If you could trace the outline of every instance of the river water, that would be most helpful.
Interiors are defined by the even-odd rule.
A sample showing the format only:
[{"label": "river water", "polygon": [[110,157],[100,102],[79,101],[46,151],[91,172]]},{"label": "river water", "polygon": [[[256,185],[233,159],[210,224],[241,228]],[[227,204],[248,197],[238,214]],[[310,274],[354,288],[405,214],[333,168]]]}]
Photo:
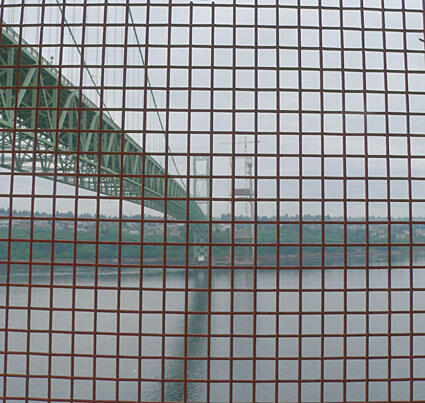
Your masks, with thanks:
[{"label": "river water", "polygon": [[[184,271],[172,269],[122,269],[118,278],[118,269],[100,267],[97,274],[98,288],[94,290],[95,276],[92,268],[79,266],[74,275],[71,268],[56,266],[51,276],[49,268],[37,266],[32,267],[30,302],[28,293],[29,271],[27,267],[12,267],[8,303],[5,286],[0,289],[0,303],[14,308],[8,309],[7,373],[18,375],[8,377],[6,394],[11,402],[26,395],[25,373],[29,372],[28,401],[39,398],[62,399],[144,401],[206,401],[208,392],[213,403],[230,401],[243,402],[257,402],[315,402],[326,401],[364,401],[367,387],[369,401],[420,401],[425,398],[425,381],[409,379],[425,377],[425,335],[425,302],[425,292],[415,291],[411,297],[408,290],[412,278],[416,288],[425,288],[425,271],[420,269],[388,268],[384,265],[375,269],[346,269],[274,270],[258,269],[256,279],[251,269],[212,270],[211,293],[206,292],[208,278],[207,271],[191,270],[187,278]],[[1,329],[5,328],[6,312],[4,308],[0,312]],[[5,350],[5,333],[0,332],[1,350]],[[6,281],[4,266],[1,272],[1,283]],[[75,304],[73,316],[73,282],[75,282]],[[142,383],[137,382],[140,364]],[[409,336],[411,327],[418,335]],[[24,330],[29,327],[31,331],[29,338]],[[185,287],[197,290],[185,292]],[[97,315],[92,311],[97,303]],[[320,379],[325,379],[322,391]],[[181,360],[185,353],[189,360]],[[250,383],[254,376],[258,383]],[[389,376],[394,380],[388,385]]]}]

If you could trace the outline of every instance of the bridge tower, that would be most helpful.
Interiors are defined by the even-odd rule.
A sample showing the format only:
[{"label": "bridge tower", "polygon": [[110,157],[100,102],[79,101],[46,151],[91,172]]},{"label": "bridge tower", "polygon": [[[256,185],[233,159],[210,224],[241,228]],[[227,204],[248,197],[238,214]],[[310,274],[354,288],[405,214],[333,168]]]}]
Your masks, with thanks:
[{"label": "bridge tower", "polygon": [[[192,194],[195,199],[202,199],[195,201],[205,215],[206,219],[209,219],[210,177],[210,156],[192,156]],[[193,237],[192,235],[193,242],[207,244],[209,241],[209,229],[207,223],[193,224],[191,222]],[[209,249],[207,245],[194,245],[194,255],[195,263],[202,264],[208,263]]]}]

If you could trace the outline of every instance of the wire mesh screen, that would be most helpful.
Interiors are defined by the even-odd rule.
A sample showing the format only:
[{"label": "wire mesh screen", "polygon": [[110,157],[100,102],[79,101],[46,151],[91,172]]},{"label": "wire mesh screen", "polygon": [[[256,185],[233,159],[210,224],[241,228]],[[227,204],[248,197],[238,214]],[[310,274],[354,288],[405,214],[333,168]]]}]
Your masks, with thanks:
[{"label": "wire mesh screen", "polygon": [[89,0],[0,0],[0,401],[77,401],[287,402],[425,401],[425,94],[424,13],[422,0],[253,0],[206,2],[116,0],[100,2]]}]

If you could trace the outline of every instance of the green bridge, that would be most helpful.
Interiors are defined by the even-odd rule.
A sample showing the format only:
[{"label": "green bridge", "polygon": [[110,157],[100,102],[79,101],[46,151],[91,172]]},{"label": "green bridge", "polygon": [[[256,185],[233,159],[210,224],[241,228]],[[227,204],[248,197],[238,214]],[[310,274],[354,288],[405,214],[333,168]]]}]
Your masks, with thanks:
[{"label": "green bridge", "polygon": [[195,200],[189,200],[188,190],[174,179],[168,177],[163,167],[143,150],[141,146],[120,128],[103,110],[84,95],[82,91],[65,78],[20,37],[8,26],[2,24],[0,44],[0,167],[17,172],[33,173],[37,176],[82,188],[108,196],[122,198],[146,206],[180,220],[205,220],[206,216]]}]

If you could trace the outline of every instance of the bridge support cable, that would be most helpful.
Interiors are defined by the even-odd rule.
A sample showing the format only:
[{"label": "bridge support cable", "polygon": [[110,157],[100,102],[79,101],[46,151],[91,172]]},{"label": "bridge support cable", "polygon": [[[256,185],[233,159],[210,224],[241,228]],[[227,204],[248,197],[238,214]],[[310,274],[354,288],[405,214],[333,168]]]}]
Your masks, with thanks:
[{"label": "bridge support cable", "polygon": [[[156,111],[156,115],[164,137],[165,139],[165,128],[160,114],[158,110],[158,106],[152,87],[149,77],[147,75],[147,82],[154,107]],[[60,0],[56,0],[59,10],[62,15],[69,33],[80,56],[81,56],[81,45],[77,41],[69,23],[64,15],[63,9],[59,1]],[[145,65],[145,60],[143,54],[141,50],[141,46],[135,25],[135,23],[131,9],[129,5],[128,10],[129,16],[131,21],[137,45],[138,53],[140,56],[143,65]],[[169,146],[167,146],[170,154],[171,160],[176,173],[180,178],[178,178],[181,184],[185,189],[185,184],[181,176],[176,162]],[[85,69],[88,73],[91,81],[94,86],[100,99],[100,92],[96,85],[94,77],[84,60],[82,62]],[[113,120],[109,113],[108,109],[104,103],[104,110],[111,120]]]},{"label": "bridge support cable", "polygon": [[[134,139],[123,133],[120,127],[96,105],[68,80],[58,75],[57,71],[44,58],[41,66],[38,66],[39,54],[25,43],[21,53],[19,83],[16,83],[17,73],[17,34],[12,30],[3,24],[1,40],[2,46],[0,53],[0,167],[20,172],[32,172],[34,159],[37,176],[97,192],[98,170],[98,158],[100,158],[101,175],[100,192],[105,195],[120,198],[120,173],[124,176],[122,193],[126,201],[140,204],[142,192],[142,149]],[[165,169],[149,155],[144,161],[145,165],[145,206],[163,212],[166,201],[168,214],[179,220],[206,218],[204,214],[194,201],[190,203],[190,212],[186,211],[186,190],[173,178],[168,179],[168,194],[164,195],[165,185]],[[56,174],[53,167],[56,145],[58,150]],[[56,128],[57,100],[59,96],[59,124]],[[37,87],[40,91],[39,104],[35,104]],[[81,111],[77,108],[79,97],[83,98]],[[16,112],[17,131],[12,127]],[[125,154],[122,165],[120,153],[121,148]],[[13,140],[16,153],[12,163]],[[77,153],[79,160],[79,173],[76,169]],[[81,137],[77,151],[77,136]],[[59,94],[57,89],[59,81],[61,89]],[[18,107],[14,108],[16,96]],[[80,130],[76,130],[80,121]],[[38,75],[41,82],[36,82]],[[101,152],[99,157],[99,140]]]},{"label": "bridge support cable", "polygon": [[[165,139],[165,127],[162,120],[161,116],[158,110],[158,105],[154,93],[150,79],[149,80],[148,70],[145,71],[147,75],[146,79],[154,106],[158,120],[160,126]],[[141,50],[141,45],[138,34],[136,28],[135,23],[131,9],[130,5],[128,8],[129,15],[132,25],[137,45],[138,53],[140,56],[143,65],[145,65],[145,59]],[[178,176],[182,176],[181,175],[174,157],[168,144],[166,146],[175,170]],[[185,187],[185,184],[182,178],[179,179],[183,187]]]}]

